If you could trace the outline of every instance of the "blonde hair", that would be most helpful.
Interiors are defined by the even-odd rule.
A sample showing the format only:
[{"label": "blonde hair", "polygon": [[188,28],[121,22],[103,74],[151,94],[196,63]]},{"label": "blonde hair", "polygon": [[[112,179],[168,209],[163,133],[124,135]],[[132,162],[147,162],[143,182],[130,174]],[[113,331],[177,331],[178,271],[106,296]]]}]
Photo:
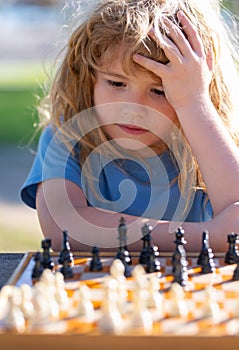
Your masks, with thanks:
[{"label": "blonde hair", "polygon": [[[50,101],[49,109],[44,109],[43,113],[50,113],[52,123],[57,128],[61,127],[63,115],[65,123],[78,113],[93,107],[93,92],[95,80],[95,71],[105,64],[113,60],[120,44],[125,43],[122,49],[122,65],[126,72],[134,72],[138,69],[143,69],[134,63],[132,57],[135,52],[139,53],[165,64],[169,62],[163,50],[149,38],[148,32],[155,22],[159,23],[160,33],[167,35],[167,31],[163,25],[162,16],[166,16],[176,23],[178,9],[182,10],[190,19],[200,35],[206,53],[211,49],[213,53],[213,73],[210,85],[210,93],[211,99],[219,115],[235,142],[239,143],[237,131],[232,123],[233,117],[238,111],[237,101],[233,95],[234,87],[230,85],[233,79],[234,84],[237,74],[235,62],[237,51],[223,23],[219,0],[140,0],[99,0],[86,2],[79,0],[77,9],[74,15],[74,28],[67,45],[63,60],[57,72],[49,95]],[[179,180],[179,185],[182,192],[188,182],[189,173],[191,174],[192,184],[196,174],[197,181],[196,187],[207,191],[196,160],[193,156],[188,143],[186,150],[178,147],[177,140],[173,140],[171,148],[177,159],[181,158],[183,165]],[[97,127],[81,139],[80,161],[82,164],[91,151],[108,140],[102,129]],[[93,119],[90,115],[88,120],[84,118],[78,120],[80,130],[84,130],[87,123],[93,123]],[[72,135],[77,139],[73,129],[66,132]],[[190,154],[190,158],[186,154]]]}]

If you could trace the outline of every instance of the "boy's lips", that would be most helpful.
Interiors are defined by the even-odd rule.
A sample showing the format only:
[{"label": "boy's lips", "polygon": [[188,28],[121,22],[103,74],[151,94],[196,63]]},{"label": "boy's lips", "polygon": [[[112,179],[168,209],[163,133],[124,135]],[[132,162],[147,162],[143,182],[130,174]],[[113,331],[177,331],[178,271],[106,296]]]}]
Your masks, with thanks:
[{"label": "boy's lips", "polygon": [[126,133],[134,135],[138,135],[148,132],[148,130],[146,129],[144,129],[135,125],[129,124],[117,124],[118,127]]}]

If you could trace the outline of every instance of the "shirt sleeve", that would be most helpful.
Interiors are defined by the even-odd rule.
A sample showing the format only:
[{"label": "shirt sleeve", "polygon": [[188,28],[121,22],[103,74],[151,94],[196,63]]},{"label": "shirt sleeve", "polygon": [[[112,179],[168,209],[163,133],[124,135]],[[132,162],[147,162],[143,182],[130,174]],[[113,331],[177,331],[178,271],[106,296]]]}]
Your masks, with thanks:
[{"label": "shirt sleeve", "polygon": [[23,185],[20,190],[20,195],[23,202],[32,208],[36,209],[36,193],[38,184],[49,179],[62,178],[71,181],[81,187],[81,171],[78,158],[72,154],[65,144],[56,133],[54,133],[50,124],[43,132],[40,138],[37,153],[29,173]]}]

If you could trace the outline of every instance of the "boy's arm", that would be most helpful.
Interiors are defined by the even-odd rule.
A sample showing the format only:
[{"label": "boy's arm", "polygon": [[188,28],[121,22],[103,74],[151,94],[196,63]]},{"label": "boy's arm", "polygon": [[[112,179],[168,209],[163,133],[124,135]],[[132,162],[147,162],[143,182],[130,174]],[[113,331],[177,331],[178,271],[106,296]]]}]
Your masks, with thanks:
[{"label": "boy's arm", "polygon": [[[174,241],[175,237],[173,227],[176,231],[177,224],[173,226],[171,222],[158,220],[140,218],[119,213],[112,212],[88,206],[86,199],[80,187],[69,181],[62,179],[54,179],[46,181],[38,186],[36,202],[38,215],[43,234],[47,237],[52,239],[52,246],[54,250],[61,250],[62,230],[68,230],[72,250],[84,251],[82,250],[91,251],[93,245],[99,246],[103,251],[106,247],[109,250],[117,250],[118,237],[118,233],[117,229],[121,216],[124,216],[128,229],[128,246],[129,250],[142,250],[142,241],[140,240],[142,236],[141,229],[147,220],[154,228],[152,234],[154,244],[158,245],[161,252],[174,251],[175,247]],[[199,252],[201,248],[201,238],[203,230],[208,230],[210,237],[210,245],[214,251],[226,251],[227,241],[227,234],[230,232],[239,232],[239,203],[235,203],[229,206],[212,220],[207,222],[194,223],[186,222],[181,224],[185,231],[185,237],[187,241],[186,251],[190,251]]]}]

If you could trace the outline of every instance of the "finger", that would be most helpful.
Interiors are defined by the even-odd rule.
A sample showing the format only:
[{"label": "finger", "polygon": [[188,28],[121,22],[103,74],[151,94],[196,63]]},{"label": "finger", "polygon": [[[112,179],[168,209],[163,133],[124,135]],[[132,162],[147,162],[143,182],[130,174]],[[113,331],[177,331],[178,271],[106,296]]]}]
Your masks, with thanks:
[{"label": "finger", "polygon": [[149,36],[164,50],[165,54],[169,60],[170,61],[172,62],[177,60],[177,61],[181,62],[182,60],[182,55],[180,51],[173,41],[166,36],[164,35],[160,35],[160,39],[158,35],[157,36],[157,31],[154,29],[153,29],[149,32]]},{"label": "finger", "polygon": [[204,55],[204,50],[201,38],[200,37],[198,31],[187,16],[182,12],[184,11],[178,11],[177,16],[183,29],[183,32],[186,34],[187,40],[193,50],[197,55],[202,56]]},{"label": "finger", "polygon": [[156,75],[160,77],[163,77],[165,74],[167,70],[167,66],[165,65],[148,58],[140,54],[134,54],[133,58],[135,62],[141,65],[142,66],[146,69],[152,72]]},{"label": "finger", "polygon": [[185,36],[185,34],[180,27],[167,18],[165,18],[164,21],[164,23],[169,33],[169,37],[174,44],[177,48],[181,55],[185,56],[192,52],[192,48],[188,40]]}]

